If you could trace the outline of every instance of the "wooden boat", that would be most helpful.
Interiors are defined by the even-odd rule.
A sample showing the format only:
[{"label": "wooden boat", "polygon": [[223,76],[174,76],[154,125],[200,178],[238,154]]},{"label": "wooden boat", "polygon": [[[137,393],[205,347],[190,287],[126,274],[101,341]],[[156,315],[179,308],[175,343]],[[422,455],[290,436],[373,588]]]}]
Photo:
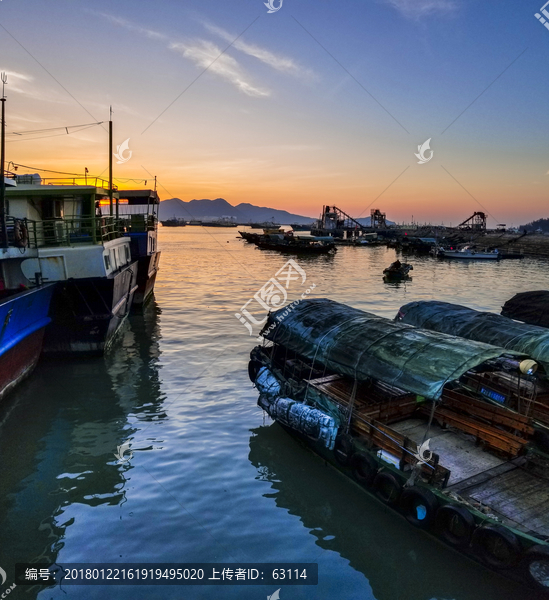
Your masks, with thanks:
[{"label": "wooden boat", "polygon": [[301,240],[295,240],[279,239],[281,240],[267,239],[262,238],[255,243],[260,249],[269,250],[275,250],[283,253],[294,254],[322,254],[335,253],[337,249],[334,243],[299,241]]},{"label": "wooden boat", "polygon": [[260,239],[261,235],[261,234],[242,231],[237,232],[239,233],[240,237],[250,243],[254,243]]},{"label": "wooden boat", "polygon": [[536,442],[532,419],[501,406],[488,404],[468,383],[468,377],[504,372],[515,384],[525,366],[536,364],[524,355],[495,346],[411,327],[324,299],[312,299],[270,314],[262,332],[267,344],[252,349],[248,375],[259,390],[258,405],[289,432],[310,444],[324,459],[354,479],[381,502],[403,515],[412,526],[422,529],[489,568],[532,589],[549,594],[549,505],[547,456]]},{"label": "wooden boat", "polygon": [[478,251],[470,246],[466,246],[460,249],[451,249],[439,248],[437,254],[439,256],[443,258],[465,260],[500,260],[500,255],[497,249],[492,251]]},{"label": "wooden boat", "polygon": [[409,272],[413,270],[413,266],[409,264],[405,263],[401,263],[398,260],[393,263],[387,268],[383,271],[384,279],[389,281],[405,279],[409,277]]}]

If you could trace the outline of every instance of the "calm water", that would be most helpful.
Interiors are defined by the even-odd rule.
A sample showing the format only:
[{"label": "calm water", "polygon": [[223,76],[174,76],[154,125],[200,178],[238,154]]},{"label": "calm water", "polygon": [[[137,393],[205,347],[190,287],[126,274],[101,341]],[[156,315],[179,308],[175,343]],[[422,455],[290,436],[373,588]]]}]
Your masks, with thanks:
[{"label": "calm water", "polygon": [[[281,599],[476,600],[525,599],[524,591],[490,573],[412,527],[294,441],[256,406],[257,396],[247,377],[248,354],[255,342],[233,314],[284,265],[288,257],[258,250],[236,239],[236,229],[161,229],[162,266],[155,299],[143,316],[132,317],[110,354],[103,359],[43,363],[3,409],[4,422],[0,427],[0,565],[11,574],[14,562],[56,561],[61,562],[319,562],[319,587],[282,587]],[[393,250],[382,248],[341,248],[336,256],[298,259],[308,278],[305,287],[293,281],[288,295],[292,301],[314,282],[314,297],[327,297],[392,318],[401,305],[415,299],[439,299],[463,303],[476,308],[498,311],[505,300],[520,291],[547,288],[548,265],[538,261],[457,264],[413,257],[413,280],[404,285],[384,285],[380,271],[396,258]],[[265,599],[274,587],[67,587],[44,590],[15,588],[9,598],[52,598]],[[119,465],[113,453],[126,439],[131,439],[132,460]]]}]

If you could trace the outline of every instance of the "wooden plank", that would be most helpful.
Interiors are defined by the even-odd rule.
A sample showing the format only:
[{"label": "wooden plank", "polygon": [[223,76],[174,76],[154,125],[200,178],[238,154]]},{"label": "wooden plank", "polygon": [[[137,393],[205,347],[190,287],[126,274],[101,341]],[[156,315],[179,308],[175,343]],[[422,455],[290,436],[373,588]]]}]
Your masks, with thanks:
[{"label": "wooden plank", "polygon": [[442,397],[444,404],[457,408],[461,408],[471,414],[478,416],[495,423],[506,426],[511,429],[520,431],[529,436],[533,435],[534,429],[529,418],[518,413],[514,413],[507,409],[495,406],[454,391],[448,390],[444,390]]}]

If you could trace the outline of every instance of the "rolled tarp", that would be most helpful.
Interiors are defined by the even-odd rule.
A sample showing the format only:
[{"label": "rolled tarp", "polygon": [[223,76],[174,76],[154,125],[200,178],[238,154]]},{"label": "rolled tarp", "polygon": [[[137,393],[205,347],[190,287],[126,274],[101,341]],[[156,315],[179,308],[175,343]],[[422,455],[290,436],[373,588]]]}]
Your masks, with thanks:
[{"label": "rolled tarp", "polygon": [[452,335],[489,344],[527,355],[542,364],[546,372],[549,372],[549,330],[545,328],[518,322],[503,316],[488,312],[482,312],[460,305],[437,301],[415,301],[401,307],[396,318],[398,322],[438,332]]},{"label": "rolled tarp", "polygon": [[300,355],[313,363],[315,367],[330,373],[338,373],[361,381],[372,378],[431,399],[439,399],[446,383],[458,379],[469,370],[480,365],[486,361],[507,354],[517,354],[491,345],[417,328],[374,315],[327,299],[308,299],[270,314],[261,333],[265,338]]},{"label": "rolled tarp", "polygon": [[525,292],[519,293],[505,303],[502,309],[501,314],[506,317],[527,323],[531,325],[537,325],[542,327],[549,328],[549,291],[543,290]]}]

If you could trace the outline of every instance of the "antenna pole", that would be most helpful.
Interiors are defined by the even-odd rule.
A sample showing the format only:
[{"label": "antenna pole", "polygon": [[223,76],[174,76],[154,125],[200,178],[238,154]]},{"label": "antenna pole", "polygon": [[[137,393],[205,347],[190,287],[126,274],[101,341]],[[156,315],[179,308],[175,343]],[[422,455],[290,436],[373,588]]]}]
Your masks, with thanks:
[{"label": "antenna pole", "polygon": [[112,159],[113,155],[112,134],[112,107],[111,105],[109,116],[109,196],[110,216],[113,217],[113,172]]},{"label": "antenna pole", "polygon": [[8,243],[6,219],[5,185],[5,100],[5,86],[7,82],[7,74],[3,71],[1,74],[2,87],[1,110],[1,123],[0,146],[0,233],[2,248],[8,248]]}]

